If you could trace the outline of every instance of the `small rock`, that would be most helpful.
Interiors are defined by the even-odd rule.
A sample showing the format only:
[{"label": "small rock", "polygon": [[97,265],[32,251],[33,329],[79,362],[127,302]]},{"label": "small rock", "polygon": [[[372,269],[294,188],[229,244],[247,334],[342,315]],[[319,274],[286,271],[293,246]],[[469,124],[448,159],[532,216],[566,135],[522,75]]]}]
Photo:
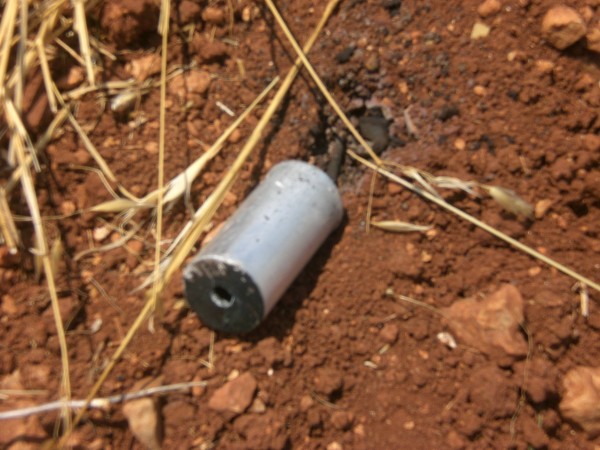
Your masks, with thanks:
[{"label": "small rock", "polygon": [[548,199],[544,199],[540,200],[535,204],[534,213],[536,219],[542,219],[551,207],[554,202],[552,200]]},{"label": "small rock", "polygon": [[305,412],[309,410],[314,404],[314,401],[311,396],[307,395],[305,395],[300,399],[300,403],[299,405],[300,411]]},{"label": "small rock", "polygon": [[449,447],[454,450],[463,450],[467,444],[465,440],[459,433],[452,429],[446,436],[446,442]]},{"label": "small rock", "polygon": [[338,442],[337,441],[333,441],[327,445],[326,450],[343,450],[343,449],[342,445]]},{"label": "small rock", "polygon": [[457,115],[459,115],[459,110],[457,106],[452,104],[446,104],[439,110],[438,115],[437,115],[440,120],[444,122]]},{"label": "small rock", "polygon": [[364,65],[368,72],[375,72],[379,70],[380,65],[379,56],[375,53],[371,53],[367,58],[365,61]]},{"label": "small rock", "polygon": [[354,421],[354,416],[351,412],[345,411],[334,411],[331,416],[331,423],[337,430],[341,431],[345,431],[349,430],[352,426]]},{"label": "small rock", "polygon": [[144,243],[140,241],[134,239],[127,242],[128,255],[126,259],[126,264],[131,271],[138,265],[140,261],[139,257],[144,247]]},{"label": "small rock", "polygon": [[582,428],[587,433],[590,438],[600,435],[600,367],[592,367],[578,366],[568,372],[563,379],[563,384],[565,391],[559,406],[561,413],[565,418],[574,422]]},{"label": "small rock", "polygon": [[73,89],[83,82],[86,76],[85,71],[83,67],[77,65],[70,68],[65,78],[62,79],[59,87],[64,90],[69,90]]},{"label": "small rock", "polygon": [[14,299],[11,295],[7,294],[1,297],[0,310],[6,316],[10,317],[15,315],[20,311]]},{"label": "small rock", "polygon": [[543,74],[550,74],[554,71],[555,63],[551,61],[547,60],[536,60],[535,63],[535,67],[537,71]]},{"label": "small rock", "polygon": [[500,10],[502,5],[501,5],[500,1],[496,0],[486,0],[478,6],[477,11],[480,16],[484,18],[497,14]]},{"label": "small rock", "polygon": [[586,35],[586,46],[588,50],[600,53],[600,25],[596,25],[595,27],[589,29]]},{"label": "small rock", "polygon": [[211,81],[211,75],[207,72],[199,70],[195,70],[185,75],[185,81],[188,92],[195,94],[204,94],[208,89],[210,85]]},{"label": "small rock", "polygon": [[388,344],[393,344],[397,341],[399,333],[398,327],[394,323],[389,323],[384,325],[379,334],[382,341]]},{"label": "small rock", "polygon": [[208,406],[212,409],[221,412],[230,412],[235,414],[239,414],[245,411],[252,403],[257,387],[257,382],[250,372],[247,372],[228,382],[214,392],[209,401]]},{"label": "small rock", "polygon": [[476,22],[473,27],[471,33],[470,38],[473,40],[484,38],[488,36],[491,30],[489,26],[481,22]]},{"label": "small rock", "polygon": [[252,404],[249,409],[250,412],[260,414],[264,413],[266,410],[266,406],[264,402],[259,398],[255,398]]},{"label": "small rock", "polygon": [[326,396],[328,399],[333,394],[339,391],[343,388],[343,380],[342,373],[334,369],[326,368],[318,368],[313,380],[315,390],[318,394]]},{"label": "small rock", "polygon": [[136,439],[145,447],[150,450],[160,450],[161,446],[160,444],[159,431],[160,420],[155,401],[150,398],[142,398],[127,402],[123,407],[123,412],[128,421],[129,427]]},{"label": "small rock", "polygon": [[358,436],[363,437],[366,435],[365,429],[363,424],[359,424],[353,429],[353,433]]},{"label": "small rock", "polygon": [[562,50],[572,45],[580,39],[586,34],[586,26],[583,19],[576,10],[563,5],[559,5],[549,9],[542,21],[542,34],[547,41],[557,49]]},{"label": "small rock", "polygon": [[583,144],[585,148],[592,152],[595,152],[600,151],[600,135],[592,134],[586,134],[583,138]]},{"label": "small rock", "polygon": [[206,7],[202,13],[202,20],[208,23],[218,25],[224,23],[225,19],[225,13],[223,9],[215,7]]},{"label": "small rock", "polygon": [[457,340],[476,348],[486,354],[494,356],[502,356],[507,355],[515,357],[524,357],[527,353],[527,345],[520,333],[520,323],[524,321],[523,308],[523,300],[519,291],[513,285],[505,285],[481,301],[471,298],[455,302],[452,306],[442,309],[449,326]]},{"label": "small rock", "polygon": [[12,253],[8,246],[2,245],[0,248],[0,267],[6,268],[14,266],[19,264],[20,259],[20,255],[18,251]]},{"label": "small rock", "polygon": [[336,54],[335,59],[337,63],[342,64],[343,64],[349,61],[354,53],[356,47],[352,46],[348,46],[338,53]]},{"label": "small rock", "polygon": [[538,449],[547,448],[549,442],[549,438],[541,427],[534,418],[528,415],[524,415],[521,419],[521,426],[523,430],[523,437],[528,444],[531,448]]},{"label": "small rock", "polygon": [[457,138],[454,142],[454,146],[457,150],[461,151],[465,149],[466,147],[466,142],[461,138]]},{"label": "small rock", "polygon": [[182,0],[178,7],[179,19],[183,25],[194,21],[200,17],[201,13],[201,8],[196,1],[189,0]]},{"label": "small rock", "polygon": [[584,73],[575,84],[574,87],[577,91],[582,92],[587,91],[594,87],[595,83],[596,85],[596,80],[588,73]]},{"label": "small rock", "polygon": [[133,60],[127,64],[126,68],[134,79],[140,83],[144,82],[146,80],[151,76],[160,72],[160,56],[154,52],[140,57]]},{"label": "small rock", "polygon": [[144,149],[149,155],[154,155],[158,154],[159,148],[159,144],[155,141],[149,141],[144,145]]},{"label": "small rock", "polygon": [[486,95],[486,88],[480,85],[476,85],[473,89],[473,93],[474,91],[475,95],[480,96],[482,97]]}]

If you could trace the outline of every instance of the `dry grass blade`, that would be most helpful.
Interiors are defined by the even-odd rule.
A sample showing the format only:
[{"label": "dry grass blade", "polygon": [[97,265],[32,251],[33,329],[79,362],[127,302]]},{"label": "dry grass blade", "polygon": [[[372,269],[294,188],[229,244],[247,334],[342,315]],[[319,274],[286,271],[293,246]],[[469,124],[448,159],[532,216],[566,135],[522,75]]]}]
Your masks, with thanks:
[{"label": "dry grass blade", "polygon": [[46,31],[48,27],[48,22],[44,22],[41,26],[37,36],[35,40],[35,44],[42,74],[45,88],[51,111],[55,114],[57,111],[57,103],[53,89],[53,83],[45,47]]},{"label": "dry grass blade", "polygon": [[382,162],[373,150],[356,129],[337,103],[316,72],[307,58],[305,54],[293,36],[289,28],[271,0],[264,0],[285,34],[288,40],[293,47],[304,66],[319,89],[344,124],[355,138],[367,152],[372,159],[379,166]]},{"label": "dry grass blade", "polygon": [[20,238],[11,213],[4,188],[0,188],[0,239],[7,247],[11,254],[15,254],[18,250],[18,246],[20,242]]},{"label": "dry grass blade", "polygon": [[25,59],[28,37],[28,3],[24,1],[20,1],[20,8],[19,33],[19,39],[17,46],[16,67],[14,71],[16,78],[16,84],[14,90],[14,103],[16,110],[20,113],[22,112],[23,94],[26,73],[25,72]]},{"label": "dry grass blade", "polygon": [[[28,155],[24,156],[28,159],[27,167],[32,161],[36,171],[40,170],[39,162],[33,145],[17,110],[13,102],[5,98],[4,107],[7,121],[13,133],[17,133],[21,137],[23,145],[26,145],[28,150]],[[15,154],[14,156],[15,147],[12,141],[11,142],[10,147],[12,151],[8,158],[16,161]]]},{"label": "dry grass blade", "polygon": [[5,5],[2,16],[2,20],[0,24],[0,37],[2,45],[0,53],[0,97],[6,97],[5,87],[6,89],[5,82],[9,59],[11,53],[12,41],[18,9],[19,0],[8,0]]},{"label": "dry grass blade", "polygon": [[156,236],[154,266],[155,281],[150,294],[150,301],[153,305],[153,311],[162,317],[162,303],[159,299],[161,289],[159,285],[158,278],[161,268],[161,251],[163,212],[164,174],[165,140],[166,116],[166,94],[168,43],[169,21],[171,4],[169,0],[161,0],[161,9],[158,30],[162,37],[161,58],[160,89],[159,143],[158,162],[157,214],[156,221]]},{"label": "dry grass blade", "polygon": [[387,231],[399,233],[416,232],[424,232],[432,229],[434,227],[430,225],[419,225],[401,221],[371,221],[371,225],[377,228]]},{"label": "dry grass blade", "polygon": [[78,34],[80,50],[84,61],[88,79],[90,85],[95,85],[95,77],[94,66],[92,61],[90,44],[85,12],[85,5],[84,0],[73,0],[74,14],[74,29]]},{"label": "dry grass blade", "polygon": [[[160,280],[156,280],[156,288],[161,289],[170,279],[176,269],[180,267],[188,253],[195,244],[200,234],[197,230],[203,230],[214,214],[243,164],[261,135],[264,129],[285,96],[297,74],[302,61],[298,60],[290,70],[280,88],[269,105],[265,113],[257,125],[247,143],[239,154],[230,170],[211,195],[196,214],[196,220],[188,235],[176,249],[170,263]],[[92,400],[139,329],[152,312],[154,305],[150,298],[145,304],[102,373],[90,391],[85,404],[75,418],[74,423],[78,424],[82,418],[87,404]],[[331,0],[328,5],[319,23],[307,42],[305,48],[306,52],[312,47],[319,33],[339,0]],[[66,433],[61,439],[59,446],[67,442],[70,433]]]},{"label": "dry grass blade", "polygon": [[350,156],[364,165],[394,181],[406,188],[478,227],[500,239],[517,249],[535,258],[575,279],[588,286],[600,292],[600,284],[595,282],[533,249],[513,238],[459,209],[427,191],[419,188],[413,184],[397,175],[370,162],[350,150],[347,151]]},{"label": "dry grass blade", "polygon": [[[29,141],[22,137],[17,129],[12,129],[11,141],[14,143],[15,153],[20,168],[22,172],[21,181],[24,195],[32,217],[35,235],[40,247],[34,252],[41,257],[51,300],[51,304],[56,326],[61,354],[62,373],[61,388],[61,394],[63,398],[63,417],[66,432],[69,433],[71,428],[70,411],[66,405],[71,397],[71,391],[68,352],[65,334],[56,290],[54,274],[50,254],[38,204],[34,186],[24,148],[24,142]],[[34,149],[30,149],[31,154]]]}]

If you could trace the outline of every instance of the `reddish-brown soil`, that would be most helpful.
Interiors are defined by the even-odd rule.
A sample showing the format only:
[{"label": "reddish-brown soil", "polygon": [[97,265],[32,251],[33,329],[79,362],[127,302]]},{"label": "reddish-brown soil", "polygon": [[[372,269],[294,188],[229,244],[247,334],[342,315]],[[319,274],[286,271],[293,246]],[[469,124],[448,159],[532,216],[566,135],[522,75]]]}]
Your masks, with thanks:
[{"label": "reddish-brown soil", "polygon": [[[100,391],[101,396],[129,391],[141,377],[161,377],[164,384],[195,380],[207,380],[207,388],[164,396],[160,403],[164,448],[303,448],[352,449],[513,448],[592,449],[600,445],[560,415],[563,374],[577,365],[597,366],[600,355],[600,312],[592,290],[590,318],[581,317],[573,280],[393,184],[377,179],[373,204],[373,217],[434,225],[435,232],[400,234],[364,230],[371,174],[346,158],[338,181],[347,213],[343,226],[322,247],[263,324],[247,336],[215,335],[213,368],[206,367],[212,334],[184,304],[180,275],[164,292],[165,313],[152,334],[144,325]],[[592,279],[600,280],[600,57],[581,42],[559,52],[541,39],[541,20],[552,1],[504,1],[499,13],[483,19],[477,14],[478,1],[369,1],[343,0],[309,55],[316,69],[344,109],[358,122],[378,106],[392,118],[383,158],[431,172],[510,188],[532,204],[548,199],[552,206],[534,221],[506,214],[493,200],[444,190],[447,200]],[[261,1],[197,2],[174,1],[168,65],[195,63],[212,77],[208,86],[169,84],[165,179],[171,179],[204,151],[233,119],[215,106],[218,100],[239,114],[275,75],[285,75],[294,53]],[[144,293],[131,293],[151,270],[154,253],[152,227],[147,221],[138,234],[138,243],[75,260],[74,256],[94,244],[91,233],[113,216],[85,214],[46,223],[50,237],[61,236],[65,247],[57,288],[69,342],[73,398],[84,398],[144,304]],[[45,282],[36,282],[32,259],[23,251],[18,258],[1,257],[0,381],[19,369],[24,389],[42,389],[48,394],[25,399],[25,405],[58,398],[61,357]],[[215,225],[226,219],[273,163],[292,158],[326,163],[325,150],[341,124],[303,71],[216,217]],[[114,115],[95,94],[83,99],[76,116],[123,186],[142,196],[157,186],[159,88],[143,96],[135,111]],[[524,328],[532,341],[529,358],[490,357],[462,344],[451,350],[435,337],[448,327],[439,314],[389,295],[389,289],[442,309],[463,298],[487,295],[506,283],[514,285],[524,298]],[[111,198],[96,173],[72,166],[95,166],[75,132],[66,126],[61,136],[49,144],[36,182],[43,214],[53,216],[87,208]],[[90,29],[118,58],[101,58],[103,81],[131,78],[127,63],[147,52],[158,53],[158,8],[150,1],[107,1],[90,13]],[[180,203],[165,215],[165,236],[172,239],[215,186],[266,108],[261,105],[193,187],[187,205]],[[110,410],[87,413],[75,436],[81,448],[139,448],[119,405]],[[236,416],[209,408],[211,395],[229,379],[248,371],[258,383],[253,407]],[[300,41],[304,41],[319,19],[326,2],[280,1],[281,12]],[[46,414],[27,421],[16,441],[37,446],[52,436],[57,414]],[[600,19],[599,2],[579,0],[567,3]],[[39,131],[45,124],[42,104],[27,117],[32,131]],[[492,26],[488,37],[472,41],[470,33],[477,20]],[[403,112],[408,107],[419,137],[407,134]],[[66,83],[70,63],[55,64],[55,76]],[[13,213],[28,215],[25,203],[14,198]],[[129,124],[136,113],[148,120],[136,128]],[[20,229],[26,240],[33,230],[21,221]],[[4,410],[18,405],[9,399],[1,405]]]}]

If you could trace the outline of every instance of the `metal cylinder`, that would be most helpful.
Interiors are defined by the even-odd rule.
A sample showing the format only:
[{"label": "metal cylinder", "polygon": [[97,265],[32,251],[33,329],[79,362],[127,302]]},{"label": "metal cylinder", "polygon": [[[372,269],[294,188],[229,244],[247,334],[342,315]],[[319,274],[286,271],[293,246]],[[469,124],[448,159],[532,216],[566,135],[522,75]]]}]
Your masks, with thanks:
[{"label": "metal cylinder", "polygon": [[213,329],[233,333],[244,333],[252,330],[264,319],[305,265],[333,230],[340,224],[343,214],[343,207],[339,193],[333,181],[321,170],[307,163],[296,161],[285,161],[274,166],[263,181],[246,199],[218,233],[184,269],[185,295],[191,307],[199,316],[203,323]]}]

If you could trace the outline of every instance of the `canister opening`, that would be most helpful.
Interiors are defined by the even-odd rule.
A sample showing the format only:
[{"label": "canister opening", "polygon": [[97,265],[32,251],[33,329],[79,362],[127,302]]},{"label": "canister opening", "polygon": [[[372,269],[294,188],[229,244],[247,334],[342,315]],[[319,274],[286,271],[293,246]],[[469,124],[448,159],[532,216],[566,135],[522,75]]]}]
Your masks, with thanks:
[{"label": "canister opening", "polygon": [[213,303],[217,306],[221,308],[228,308],[232,306],[235,300],[235,296],[231,292],[225,288],[221,286],[217,285],[212,290],[210,296]]}]

